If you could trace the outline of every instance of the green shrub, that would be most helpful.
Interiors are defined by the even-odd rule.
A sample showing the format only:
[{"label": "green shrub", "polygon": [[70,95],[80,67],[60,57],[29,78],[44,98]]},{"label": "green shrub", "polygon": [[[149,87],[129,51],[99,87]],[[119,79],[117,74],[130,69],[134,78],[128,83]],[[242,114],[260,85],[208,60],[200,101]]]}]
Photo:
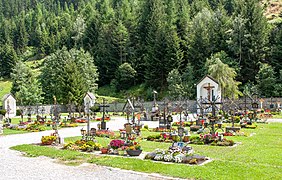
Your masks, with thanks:
[{"label": "green shrub", "polygon": [[99,112],[100,111],[100,107],[97,105],[93,105],[95,106],[90,107],[90,110],[93,112]]},{"label": "green shrub", "polygon": [[1,115],[5,115],[6,114],[6,110],[4,109],[0,109],[0,113]]},{"label": "green shrub", "polygon": [[20,116],[21,115],[21,111],[22,110],[18,109],[16,111],[16,116]]}]

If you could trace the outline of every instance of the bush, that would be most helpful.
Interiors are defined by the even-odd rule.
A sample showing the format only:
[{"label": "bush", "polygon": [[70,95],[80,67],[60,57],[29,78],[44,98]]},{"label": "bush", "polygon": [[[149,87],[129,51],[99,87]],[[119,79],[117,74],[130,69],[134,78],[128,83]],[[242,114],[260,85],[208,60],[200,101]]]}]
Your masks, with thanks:
[{"label": "bush", "polygon": [[4,116],[5,116],[6,112],[6,110],[4,109],[0,109],[0,114]]},{"label": "bush", "polygon": [[93,112],[99,112],[100,111],[100,107],[97,105],[93,105],[95,106],[90,107],[90,110]]},{"label": "bush", "polygon": [[148,131],[148,125],[144,125],[144,129],[147,129]]},{"label": "bush", "polygon": [[16,116],[20,116],[21,115],[21,111],[22,110],[18,109],[16,111]]}]

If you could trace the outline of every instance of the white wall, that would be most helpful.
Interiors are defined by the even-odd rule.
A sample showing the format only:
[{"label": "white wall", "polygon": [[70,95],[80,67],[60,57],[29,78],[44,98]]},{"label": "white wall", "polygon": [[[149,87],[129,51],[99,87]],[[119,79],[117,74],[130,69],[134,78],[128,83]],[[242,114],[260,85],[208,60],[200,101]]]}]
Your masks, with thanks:
[{"label": "white wall", "polygon": [[[8,107],[8,103],[10,108],[9,117],[15,117],[16,115],[16,101],[12,96],[8,96],[8,97],[3,103],[4,110],[5,108],[7,111]],[[6,113],[6,117],[8,117],[8,113]]]}]

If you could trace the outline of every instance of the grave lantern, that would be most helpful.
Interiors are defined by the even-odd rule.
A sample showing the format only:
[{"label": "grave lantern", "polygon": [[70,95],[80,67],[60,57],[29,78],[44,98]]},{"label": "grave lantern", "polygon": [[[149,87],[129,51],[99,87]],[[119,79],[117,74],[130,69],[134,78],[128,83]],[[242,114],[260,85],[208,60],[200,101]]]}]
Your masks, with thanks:
[{"label": "grave lantern", "polygon": [[258,103],[254,102],[253,104],[252,102],[252,108],[257,109],[258,109]]},{"label": "grave lantern", "polygon": [[81,135],[84,136],[86,135],[86,129],[85,131],[82,127],[81,131]]},{"label": "grave lantern", "polygon": [[182,141],[182,138],[184,134],[184,128],[183,127],[179,127],[178,130],[178,136],[180,137],[180,141]]},{"label": "grave lantern", "polygon": [[167,116],[167,120],[169,123],[173,122],[173,117],[170,115]]},{"label": "grave lantern", "polygon": [[95,128],[91,128],[90,130],[90,134],[91,136],[95,136],[96,134],[96,129]]},{"label": "grave lantern", "polygon": [[120,135],[121,139],[125,139],[126,138],[126,134],[125,131],[120,131]]}]

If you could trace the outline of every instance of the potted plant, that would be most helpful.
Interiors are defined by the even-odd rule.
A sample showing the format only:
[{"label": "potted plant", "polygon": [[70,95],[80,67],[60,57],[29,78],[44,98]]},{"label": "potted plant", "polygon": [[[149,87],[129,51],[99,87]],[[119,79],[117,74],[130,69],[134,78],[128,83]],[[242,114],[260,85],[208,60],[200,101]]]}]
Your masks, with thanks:
[{"label": "potted plant", "polygon": [[127,147],[126,151],[129,156],[139,156],[142,152],[141,146],[140,144],[136,142],[133,142]]},{"label": "potted plant", "polygon": [[115,139],[113,140],[111,140],[109,146],[112,150],[113,148],[113,154],[119,154],[118,151],[118,149],[122,147],[123,145],[124,147],[125,142],[123,140]]},{"label": "potted plant", "polygon": [[50,135],[52,136],[42,136],[41,141],[43,145],[51,145],[57,138],[57,136],[56,136]]},{"label": "potted plant", "polygon": [[103,147],[100,149],[102,154],[107,154],[108,152],[108,148],[104,147]]}]

